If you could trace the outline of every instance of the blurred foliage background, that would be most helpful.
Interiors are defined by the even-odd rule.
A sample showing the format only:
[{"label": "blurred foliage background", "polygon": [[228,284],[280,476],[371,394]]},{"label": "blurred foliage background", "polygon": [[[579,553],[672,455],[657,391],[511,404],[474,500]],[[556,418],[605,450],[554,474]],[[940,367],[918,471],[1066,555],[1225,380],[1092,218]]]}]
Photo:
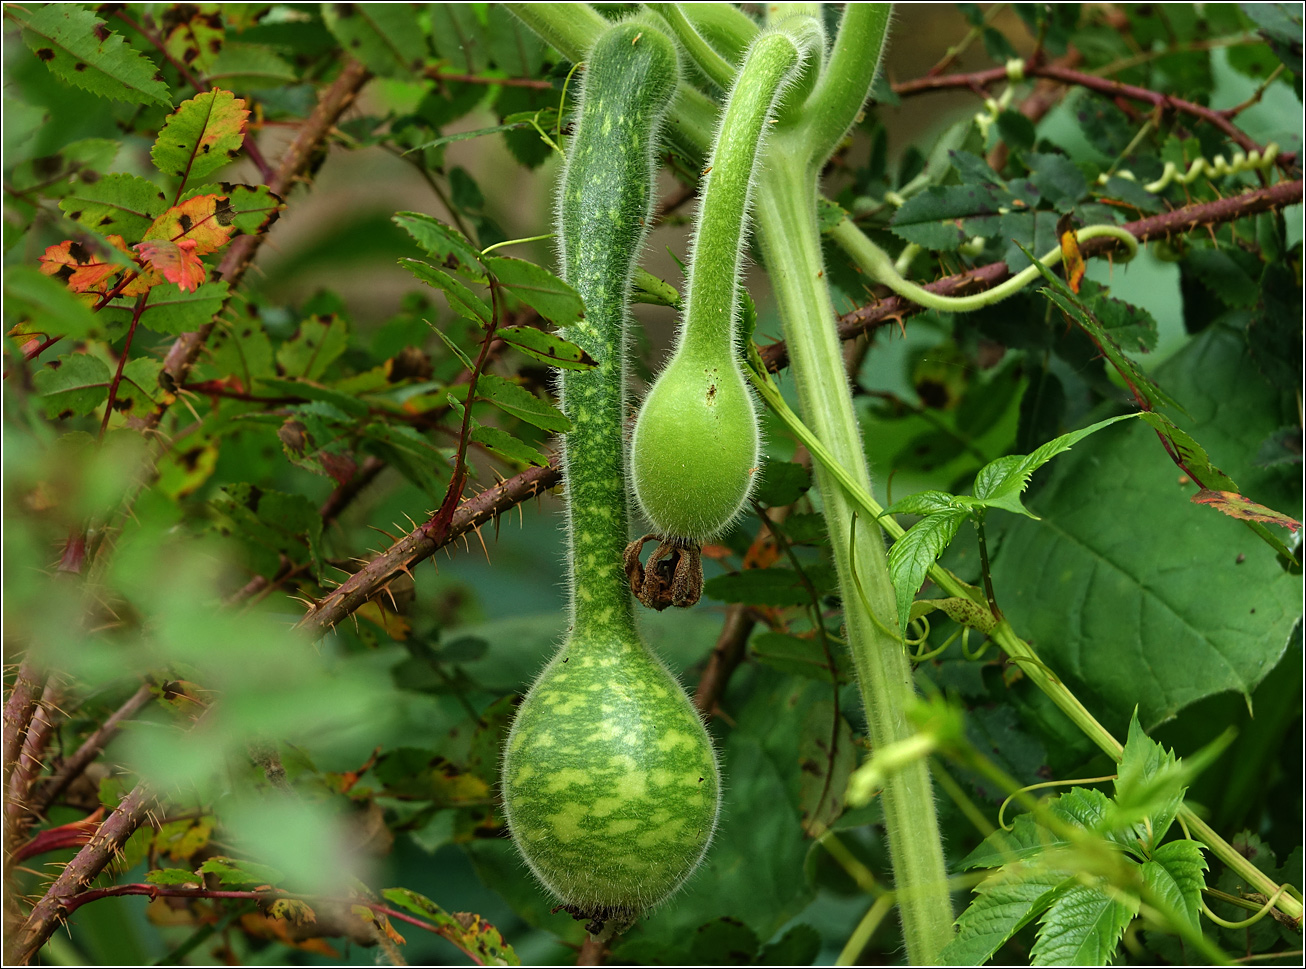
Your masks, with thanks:
[{"label": "blurred foliage background", "polygon": [[[317,642],[292,630],[305,608],[435,512],[451,480],[467,367],[481,334],[400,261],[437,256],[394,214],[418,211],[464,230],[476,247],[548,233],[559,160],[530,122],[555,135],[568,64],[495,4],[409,5],[360,34],[354,4],[79,5],[69,28],[34,5],[5,7],[5,663],[11,710],[29,673],[48,725],[26,778],[42,810],[7,807],[6,915],[12,933],[103,817],[140,783],[156,800],[94,887],[139,884],[247,892],[269,885],[323,897],[313,919],[251,899],[106,897],[87,902],[40,952],[46,964],[373,963],[402,937],[408,963],[443,964],[502,957],[504,940],[523,963],[575,962],[583,927],[549,905],[504,837],[495,795],[498,748],[514,703],[559,640],[565,621],[560,497],[551,487],[394,577]],[[1211,823],[1275,879],[1301,884],[1301,578],[1243,525],[1186,501],[1192,488],[1146,429],[1131,422],[1086,441],[1037,479],[1030,503],[1043,522],[1005,516],[989,522],[994,582],[1007,617],[1118,737],[1134,711],[1157,740],[1190,756],[1232,724],[1239,738],[1189,789]],[[898,97],[894,83],[978,71],[1031,55],[1222,109],[1240,105],[1238,129],[1290,157],[1301,149],[1301,12],[1292,5],[1061,5],[1049,16],[1024,5],[906,5],[897,9],[877,104],[828,172],[825,193],[900,252],[885,194],[965,180],[947,149],[986,159],[1003,178],[1036,178],[1043,155],[1066,159],[1084,187],[1073,197],[1045,189],[1023,243],[1043,252],[1058,211],[1121,222],[1301,176],[1280,165],[1117,198],[1095,176],[1124,167],[1155,179],[1165,159],[1232,151],[1219,131],[1189,116],[1105,98],[1073,85],[1026,81],[996,119],[968,86]],[[841,784],[864,753],[857,692],[844,665],[815,658],[810,602],[790,570],[801,567],[819,594],[819,623],[838,637],[838,600],[801,447],[769,416],[762,505],[796,552],[785,557],[755,516],[705,552],[709,583],[701,606],[643,617],[649,640],[692,692],[718,639],[744,636],[748,649],[711,710],[727,779],[721,829],[703,870],[673,900],[613,946],[614,962],[830,964],[844,952],[888,867],[876,806],[831,812],[811,778]],[[1301,208],[1294,205],[1149,246],[1128,266],[1090,259],[1086,278],[1130,306],[1136,363],[1185,407],[1190,431],[1250,498],[1292,517],[1301,515]],[[925,312],[847,344],[868,456],[882,501],[927,488],[963,491],[982,464],[1121,410],[1127,395],[1091,346],[1032,292],[971,316]],[[212,86],[233,91],[251,110],[238,159],[217,170],[215,195],[266,182],[346,71],[346,49],[368,67],[281,193],[285,206],[207,261],[211,287],[242,238],[260,240],[230,293],[209,294],[216,324],[179,386],[169,357],[196,316],[133,315],[132,300],[91,290],[94,319],[68,304],[64,278],[33,269],[66,239],[108,253],[88,206],[118,172],[179,198],[184,186],[150,160],[160,128],[181,103]],[[967,742],[1022,783],[1112,774],[1114,766],[977,634],[918,667],[918,686],[965,709]],[[163,78],[166,93],[130,100],[62,72],[41,38],[100,21]],[[517,442],[472,448],[470,496],[547,459],[551,434],[518,411],[479,399],[475,417]],[[1006,793],[971,771],[939,761],[939,808],[952,863],[979,844]],[[693,209],[694,176],[671,149],[646,269],[679,287]],[[1250,930],[1210,930],[1227,952],[1294,961],[1301,937],[1269,919]],[[906,266],[921,281],[1007,256],[994,238],[974,253],[922,250]],[[511,346],[497,348],[488,371],[547,401],[548,368]],[[672,339],[673,310],[641,304],[638,377],[646,377]],[[1181,964],[1191,955],[1156,931],[1128,933],[1126,960]],[[51,782],[108,718],[127,711],[106,745],[55,794]],[[879,299],[830,248],[840,313]],[[762,266],[748,270],[762,346],[780,337]],[[974,533],[966,528],[943,561],[968,580],[980,576]],[[891,919],[851,958],[892,962],[900,945]],[[548,328],[528,304],[510,300],[507,323]],[[551,268],[551,243],[537,240],[510,252]],[[846,740],[836,757],[820,744],[832,729]],[[929,639],[940,645],[958,628],[941,619]],[[422,916],[436,935],[381,910]],[[133,363],[110,403],[113,368]],[[737,580],[768,565],[779,581]],[[1207,883],[1239,891],[1216,866]],[[1031,929],[1007,953],[1026,959]]]}]

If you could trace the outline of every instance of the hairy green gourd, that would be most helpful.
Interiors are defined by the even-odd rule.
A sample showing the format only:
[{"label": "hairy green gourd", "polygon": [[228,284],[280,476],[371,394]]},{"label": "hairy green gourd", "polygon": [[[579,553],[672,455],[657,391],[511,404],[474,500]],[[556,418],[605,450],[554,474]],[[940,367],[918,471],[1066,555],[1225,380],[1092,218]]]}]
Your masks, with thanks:
[{"label": "hairy green gourd", "polygon": [[562,276],[583,296],[587,316],[562,333],[598,361],[594,369],[560,375],[561,404],[574,426],[564,440],[572,610],[570,635],[523,699],[506,744],[501,783],[509,829],[524,859],[541,882],[575,914],[604,922],[627,923],[677,889],[700,862],[716,825],[720,784],[714,752],[703,724],[683,690],[643,642],[635,626],[631,596],[621,565],[628,524],[624,441],[625,324],[631,280],[651,213],[657,131],[678,83],[677,53],[668,37],[648,25],[628,21],[605,30],[587,59],[577,128],[571,140],[558,200]]},{"label": "hairy green gourd", "polygon": [[686,311],[676,351],[646,397],[639,414],[632,439],[632,477],[639,504],[655,530],[666,539],[697,544],[723,531],[743,509],[756,482],[760,453],[760,434],[753,396],[739,367],[736,327],[738,285],[748,205],[764,128],[785,86],[793,80],[802,54],[793,37],[777,31],[760,34],[748,51],[728,99],[706,175],[692,253]]}]

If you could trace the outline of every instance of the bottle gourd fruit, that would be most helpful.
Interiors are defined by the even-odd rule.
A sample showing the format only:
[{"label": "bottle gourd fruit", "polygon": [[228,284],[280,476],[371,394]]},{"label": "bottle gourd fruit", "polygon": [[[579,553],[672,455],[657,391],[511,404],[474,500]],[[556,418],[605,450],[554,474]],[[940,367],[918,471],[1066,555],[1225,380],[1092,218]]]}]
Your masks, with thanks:
[{"label": "bottle gourd fruit", "polygon": [[631,279],[651,214],[658,128],[677,87],[678,67],[674,43],[651,25],[625,21],[604,31],[587,59],[576,131],[571,139],[557,205],[562,275],[586,302],[586,317],[562,332],[598,362],[593,369],[560,374],[561,406],[574,425],[564,440],[572,620],[567,640],[533,685],[519,708],[506,744],[501,777],[508,827],[519,850],[536,877],[574,914],[602,922],[627,923],[680,887],[704,855],[716,823],[720,785],[715,755],[703,724],[683,690],[643,642],[636,628],[630,592],[622,570],[628,518],[623,438],[626,318]]},{"label": "bottle gourd fruit", "polygon": [[725,530],[743,509],[754,487],[760,451],[760,436],[754,400],[740,368],[737,335],[738,292],[748,205],[766,123],[799,69],[801,52],[791,37],[781,32],[762,32],[750,46],[726,102],[702,190],[702,200],[693,242],[686,308],[675,353],[647,395],[638,416],[632,440],[632,477],[639,504],[656,532],[673,543],[696,546]]}]

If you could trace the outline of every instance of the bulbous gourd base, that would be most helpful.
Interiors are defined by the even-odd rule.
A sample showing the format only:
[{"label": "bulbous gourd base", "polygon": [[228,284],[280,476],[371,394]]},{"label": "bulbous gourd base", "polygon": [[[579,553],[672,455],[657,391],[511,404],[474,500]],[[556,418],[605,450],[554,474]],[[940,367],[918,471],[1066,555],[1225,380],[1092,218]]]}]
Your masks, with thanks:
[{"label": "bulbous gourd base", "polygon": [[713,749],[700,719],[680,686],[642,643],[576,638],[563,646],[522,701],[507,742],[501,778],[509,831],[534,874],[572,913],[601,922],[629,922],[673,893],[695,869],[705,852],[716,824],[720,783]]}]

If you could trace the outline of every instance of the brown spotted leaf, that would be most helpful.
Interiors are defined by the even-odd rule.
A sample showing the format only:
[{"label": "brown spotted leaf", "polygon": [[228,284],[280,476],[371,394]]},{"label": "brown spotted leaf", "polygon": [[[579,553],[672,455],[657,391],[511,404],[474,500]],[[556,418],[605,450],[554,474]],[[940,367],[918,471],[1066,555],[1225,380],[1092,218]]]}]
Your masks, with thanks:
[{"label": "brown spotted leaf", "polygon": [[59,244],[48,247],[39,260],[41,272],[65,282],[69,289],[74,293],[105,292],[109,287],[108,280],[123,270],[124,266],[81,242],[67,240]]},{"label": "brown spotted leaf", "polygon": [[1267,523],[1284,526],[1295,532],[1300,526],[1300,522],[1284,514],[1252,501],[1237,492],[1202,489],[1190,499],[1195,503],[1209,505],[1229,516],[1241,520]]},{"label": "brown spotted leaf", "polygon": [[157,103],[171,105],[168,86],[159,76],[155,64],[125,42],[122,36],[108,29],[104,22],[82,4],[49,4],[41,5],[6,4],[5,17],[16,21],[23,29],[23,40],[41,62],[64,81],[105,98],[137,104]]},{"label": "brown spotted leaf", "polygon": [[151,150],[151,156],[157,168],[165,174],[189,181],[202,179],[230,162],[239,154],[243,141],[248,111],[244,100],[235,97],[231,92],[215,89],[184,102],[168,119]]},{"label": "brown spotted leaf", "polygon": [[226,197],[219,195],[203,195],[188,199],[157,217],[144,236],[144,241],[161,240],[179,242],[184,239],[195,243],[194,254],[198,256],[214,252],[229,243],[234,231],[232,213]]},{"label": "brown spotted leaf", "polygon": [[223,46],[225,31],[222,15],[215,11],[202,11],[197,5],[177,4],[166,7],[160,18],[162,22],[165,48],[172,57],[189,68],[208,74]]}]

